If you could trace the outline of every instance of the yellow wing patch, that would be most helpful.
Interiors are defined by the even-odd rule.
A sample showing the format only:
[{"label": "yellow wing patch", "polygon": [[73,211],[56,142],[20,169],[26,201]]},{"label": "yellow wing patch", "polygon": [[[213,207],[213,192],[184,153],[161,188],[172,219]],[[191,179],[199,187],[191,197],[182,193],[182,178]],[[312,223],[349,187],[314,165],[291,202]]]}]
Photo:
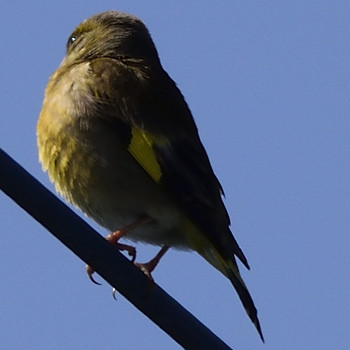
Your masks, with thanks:
[{"label": "yellow wing patch", "polygon": [[161,178],[162,174],[161,168],[158,162],[156,153],[155,152],[153,146],[156,145],[160,147],[170,143],[168,139],[163,136],[158,136],[153,134],[147,133],[143,128],[133,127],[131,132],[132,136],[128,149],[131,154],[144,169],[153,179],[155,182],[159,182]]}]

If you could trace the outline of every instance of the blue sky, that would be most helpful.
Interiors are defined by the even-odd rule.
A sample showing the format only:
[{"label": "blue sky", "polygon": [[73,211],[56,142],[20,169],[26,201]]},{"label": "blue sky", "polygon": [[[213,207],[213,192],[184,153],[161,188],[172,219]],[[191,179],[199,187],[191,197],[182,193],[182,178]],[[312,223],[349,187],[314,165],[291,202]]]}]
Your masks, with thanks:
[{"label": "blue sky", "polygon": [[[350,347],[349,317],[350,313],[349,291],[350,241],[349,235],[350,177],[349,28],[350,5],[348,1],[217,1],[166,1],[68,1],[50,2],[39,0],[32,2],[2,2],[0,6],[2,49],[0,64],[2,82],[0,142],[3,148],[48,188],[53,189],[37,160],[35,127],[48,77],[58,66],[64,55],[66,40],[76,25],[92,14],[110,9],[122,10],[137,15],[146,23],[156,44],[164,67],[177,83],[189,104],[215,171],[224,187],[233,230],[251,265],[251,272],[240,269],[257,305],[266,341],[263,346],[245,313],[230,283],[195,253],[170,251],[154,273],[155,280],[168,292],[234,349],[345,349]],[[85,273],[84,264],[9,199],[1,193],[0,255],[1,273],[0,304],[0,347],[4,349],[116,349],[179,349],[177,345],[121,296],[114,302],[107,284],[98,287],[90,283]],[[157,249],[139,245],[138,252],[141,262],[150,258]],[[108,232],[95,226],[104,235]]]}]

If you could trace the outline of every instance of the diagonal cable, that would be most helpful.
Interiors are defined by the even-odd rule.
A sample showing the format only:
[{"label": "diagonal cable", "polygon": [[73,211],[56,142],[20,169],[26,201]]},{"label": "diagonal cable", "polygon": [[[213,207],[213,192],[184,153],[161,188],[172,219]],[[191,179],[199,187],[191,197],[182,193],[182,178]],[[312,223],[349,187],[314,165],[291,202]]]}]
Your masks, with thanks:
[{"label": "diagonal cable", "polygon": [[103,277],[114,288],[179,344],[186,349],[231,349],[226,344],[156,284],[152,285],[149,279],[125,257],[77,215],[1,149],[0,150],[0,188],[4,192],[67,247]]}]

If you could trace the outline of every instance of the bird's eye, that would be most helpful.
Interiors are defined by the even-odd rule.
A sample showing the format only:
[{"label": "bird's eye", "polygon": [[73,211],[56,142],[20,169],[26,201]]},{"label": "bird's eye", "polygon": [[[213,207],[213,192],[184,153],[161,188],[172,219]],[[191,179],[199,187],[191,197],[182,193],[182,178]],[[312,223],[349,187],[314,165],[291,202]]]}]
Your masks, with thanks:
[{"label": "bird's eye", "polygon": [[67,48],[68,50],[70,46],[76,41],[77,37],[78,36],[74,34],[70,36],[67,42]]}]

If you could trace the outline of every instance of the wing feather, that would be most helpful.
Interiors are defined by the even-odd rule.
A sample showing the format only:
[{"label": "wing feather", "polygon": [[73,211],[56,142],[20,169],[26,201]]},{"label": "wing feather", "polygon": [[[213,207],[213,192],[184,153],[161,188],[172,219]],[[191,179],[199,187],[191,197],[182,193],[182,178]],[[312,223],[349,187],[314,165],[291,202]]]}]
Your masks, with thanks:
[{"label": "wing feather", "polygon": [[[193,222],[205,234],[207,238],[224,257],[231,260],[234,253],[248,269],[247,260],[238,245],[229,228],[230,222],[228,214],[222,200],[223,190],[214,173],[205,150],[200,140],[195,122],[184,98],[174,82],[158,63],[153,65],[149,63],[145,65],[142,60],[124,58],[120,60],[101,58],[91,62],[91,70],[94,77],[94,83],[92,88],[99,97],[103,110],[100,117],[117,129],[123,131],[122,137],[129,137],[125,142],[127,149],[157,184],[163,187]],[[124,131],[129,128],[128,132]]]}]

